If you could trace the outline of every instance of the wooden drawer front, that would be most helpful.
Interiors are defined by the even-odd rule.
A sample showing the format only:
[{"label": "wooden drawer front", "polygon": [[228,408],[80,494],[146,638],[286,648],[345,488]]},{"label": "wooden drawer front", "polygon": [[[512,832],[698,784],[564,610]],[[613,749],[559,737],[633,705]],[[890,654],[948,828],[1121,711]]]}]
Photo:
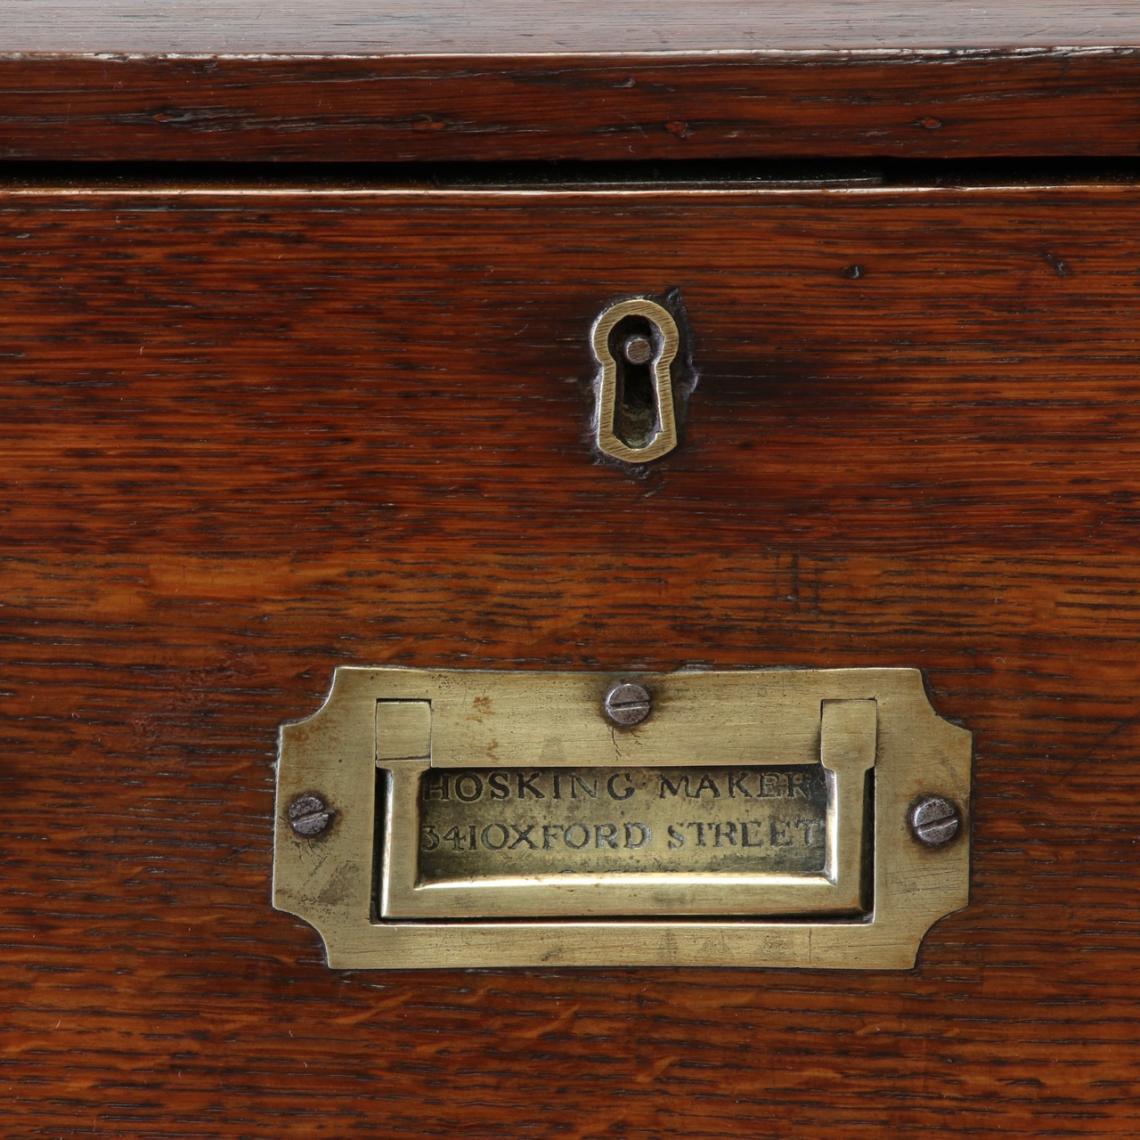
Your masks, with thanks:
[{"label": "wooden drawer front", "polygon": [[[519,1135],[542,1132],[551,1105],[590,1134],[720,1134],[859,1124],[876,1095],[906,1100],[915,1129],[1031,1128],[1134,1118],[1138,1091],[1129,1053],[1138,1009],[1135,875],[1140,451],[1140,194],[1128,186],[1086,188],[497,193],[276,190],[7,191],[0,194],[5,744],[0,994],[21,1047],[6,1060],[11,1119],[64,1131],[78,1118],[121,1133],[225,1118],[248,1135],[308,1135],[371,1126],[419,1134],[462,1116],[479,1129],[509,1113]],[[267,907],[276,725],[315,709],[337,663],[463,667],[922,666],[939,712],[967,723],[976,737],[973,905],[931,932],[918,975],[609,970],[364,977],[327,971],[312,931]],[[680,449],[638,477],[594,461],[587,442],[590,323],[610,299],[680,289],[700,376]],[[178,1074],[158,1099],[147,1082],[155,1067]],[[69,1085],[45,1092],[44,1077],[66,1067]]]}]

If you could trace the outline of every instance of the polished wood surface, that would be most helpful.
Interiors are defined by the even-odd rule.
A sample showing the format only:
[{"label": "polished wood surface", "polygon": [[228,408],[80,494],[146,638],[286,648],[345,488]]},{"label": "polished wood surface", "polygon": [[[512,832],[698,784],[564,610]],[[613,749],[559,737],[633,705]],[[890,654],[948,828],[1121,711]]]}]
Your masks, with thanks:
[{"label": "polished wood surface", "polygon": [[745,5],[732,0],[634,0],[618,5],[588,0],[481,0],[476,12],[466,0],[438,0],[428,6],[415,0],[325,0],[319,5],[292,3],[268,5],[257,0],[167,0],[160,4],[130,0],[9,0],[4,51],[44,53],[231,54],[340,55],[493,55],[765,51],[888,51],[904,48],[963,50],[1140,46],[1140,15],[1124,4],[1093,0],[1005,0],[982,6],[970,0],[944,0],[935,7],[912,0],[755,0]]},{"label": "polished wood surface", "polygon": [[600,3],[596,0],[413,3],[409,0],[331,0],[318,4],[166,0],[162,5],[129,0],[8,0],[0,46],[0,158],[44,160],[152,160],[365,162],[685,159],[893,155],[925,157],[1137,155],[1136,106],[1140,86],[1140,13],[1130,4],[1014,0],[986,5],[947,0],[937,5],[869,0],[796,0]]},{"label": "polished wood surface", "polygon": [[[3,650],[0,983],[6,1135],[456,1135],[567,1136],[882,1135],[1070,1134],[1140,1132],[1136,1043],[1140,966],[1136,877],[1138,567],[1140,190],[1108,185],[1089,188],[501,194],[186,190],[0,193]],[[545,668],[915,665],[925,669],[935,707],[976,734],[972,906],[934,928],[915,972],[556,970],[377,974],[328,971],[313,931],[268,907],[276,725],[314,710],[340,663]],[[593,460],[586,444],[589,323],[613,296],[680,288],[700,375],[682,447],[639,479]]]}]

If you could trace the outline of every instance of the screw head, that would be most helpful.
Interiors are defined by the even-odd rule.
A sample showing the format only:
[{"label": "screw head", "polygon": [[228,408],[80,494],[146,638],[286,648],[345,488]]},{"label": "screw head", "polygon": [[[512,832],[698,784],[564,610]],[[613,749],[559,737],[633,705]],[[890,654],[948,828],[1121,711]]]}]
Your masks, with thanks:
[{"label": "screw head", "polygon": [[622,347],[623,354],[628,362],[635,365],[645,364],[651,359],[654,353],[654,346],[648,337],[640,334],[634,334],[627,338]]},{"label": "screw head", "polygon": [[290,825],[295,834],[304,838],[314,838],[327,830],[335,814],[318,795],[307,793],[295,798],[289,806],[287,813]]},{"label": "screw head", "polygon": [[604,711],[610,722],[619,727],[631,727],[640,723],[648,717],[652,709],[651,695],[646,687],[636,682],[619,682],[611,687],[604,698]]},{"label": "screw head", "polygon": [[908,818],[912,834],[917,841],[928,847],[941,847],[952,841],[959,832],[961,824],[961,814],[957,805],[944,797],[933,795],[922,796],[912,807]]}]

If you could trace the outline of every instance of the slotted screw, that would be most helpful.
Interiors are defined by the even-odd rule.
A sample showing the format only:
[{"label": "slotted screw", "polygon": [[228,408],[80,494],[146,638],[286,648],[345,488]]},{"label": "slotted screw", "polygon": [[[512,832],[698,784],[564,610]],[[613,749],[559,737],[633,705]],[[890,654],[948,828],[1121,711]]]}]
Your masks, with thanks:
[{"label": "slotted screw", "polygon": [[957,805],[945,797],[934,795],[927,795],[918,800],[911,809],[909,821],[912,834],[917,841],[928,847],[940,847],[949,843],[958,834],[961,824],[961,814]]},{"label": "slotted screw", "polygon": [[314,838],[327,830],[335,814],[319,796],[307,792],[295,798],[289,806],[287,814],[291,828],[298,836],[305,838]]},{"label": "slotted screw", "polygon": [[645,720],[652,710],[652,699],[647,687],[635,682],[620,682],[611,687],[604,700],[604,708],[607,718],[615,725],[621,727],[631,727]]}]

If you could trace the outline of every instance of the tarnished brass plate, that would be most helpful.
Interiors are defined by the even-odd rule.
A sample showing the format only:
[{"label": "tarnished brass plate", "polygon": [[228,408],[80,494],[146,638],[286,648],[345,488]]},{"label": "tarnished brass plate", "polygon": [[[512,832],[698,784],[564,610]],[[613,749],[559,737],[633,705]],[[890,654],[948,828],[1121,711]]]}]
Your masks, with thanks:
[{"label": "tarnished brass plate", "polygon": [[[308,920],[322,933],[330,966],[388,968],[509,965],[698,964],[900,969],[912,965],[922,936],[932,923],[967,902],[970,737],[929,708],[918,671],[902,669],[707,672],[622,676],[647,687],[653,713],[631,729],[614,728],[601,711],[613,674],[341,668],[324,705],[312,718],[281,728],[273,903]],[[927,847],[912,833],[912,807],[932,795],[958,807],[964,824],[955,842]]]}]

